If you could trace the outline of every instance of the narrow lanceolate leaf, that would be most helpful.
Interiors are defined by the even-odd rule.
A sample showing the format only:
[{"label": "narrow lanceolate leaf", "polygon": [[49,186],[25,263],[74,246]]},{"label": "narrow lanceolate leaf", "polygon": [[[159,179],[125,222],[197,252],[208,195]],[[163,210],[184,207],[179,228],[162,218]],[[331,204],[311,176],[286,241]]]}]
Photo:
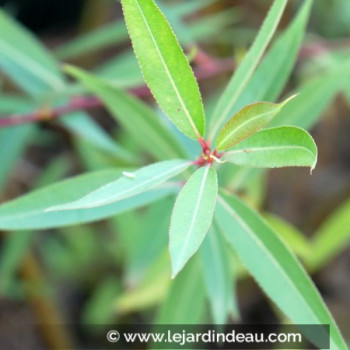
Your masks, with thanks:
[{"label": "narrow lanceolate leaf", "polygon": [[280,104],[276,104],[267,102],[258,102],[247,106],[242,109],[229,120],[220,132],[217,139],[217,148],[220,150],[224,150],[229,148],[245,139],[261,129],[267,126],[289,101],[297,95],[293,95]]},{"label": "narrow lanceolate leaf", "polygon": [[63,203],[67,203],[77,200],[97,188],[107,183],[112,181],[121,175],[121,171],[117,169],[112,169],[89,173],[56,183],[3,204],[0,207],[0,230],[31,230],[55,228],[60,227],[91,222],[104,219],[148,204],[170,195],[176,194],[179,190],[178,186],[165,184],[159,188],[151,190],[134,197],[125,199],[116,203],[106,205],[98,208],[48,212],[44,209]]},{"label": "narrow lanceolate leaf", "polygon": [[59,70],[59,66],[45,49],[41,45],[34,36],[23,27],[10,18],[5,12],[0,9],[0,68],[19,86],[31,95],[36,97],[49,91],[62,89],[64,86],[64,80],[62,75]]},{"label": "narrow lanceolate leaf", "polygon": [[312,253],[309,257],[311,268],[314,270],[320,269],[345,250],[350,245],[350,230],[349,226],[350,208],[350,201],[349,199],[338,208],[330,216],[322,225],[313,236],[312,245]]},{"label": "narrow lanceolate leaf", "polygon": [[204,167],[197,170],[188,181],[179,194],[174,207],[172,215],[169,235],[170,239],[169,246],[172,264],[172,277],[175,277],[194,253],[198,250],[210,227],[215,206],[218,188],[217,179],[217,175],[215,169],[210,167]]},{"label": "narrow lanceolate leaf", "polygon": [[111,113],[117,120],[123,129],[133,141],[136,144],[159,160],[177,158],[183,157],[185,153],[181,148],[175,137],[157,116],[152,109],[140,100],[128,94],[96,76],[76,67],[70,66],[65,66],[65,71],[77,79],[91,92],[99,97],[105,104]]},{"label": "narrow lanceolate leaf", "polygon": [[161,184],[184,171],[192,164],[188,161],[184,160],[170,160],[172,161],[167,161],[155,163],[140,169],[132,173],[124,172],[122,177],[117,180],[108,183],[94,190],[82,198],[72,202],[48,208],[47,211],[66,210],[71,210],[89,208],[95,208],[109,204],[137,195]]},{"label": "narrow lanceolate leaf", "polygon": [[286,0],[275,0],[252,46],[241,64],[236,71],[219,101],[211,119],[210,132],[210,139],[213,139],[217,132],[224,124],[232,113],[236,103],[248,83],[260,60],[276,29],[281,17],[287,2]]},{"label": "narrow lanceolate leaf", "polygon": [[216,218],[228,241],[234,248],[247,269],[266,293],[295,324],[330,324],[330,349],[346,350],[347,347],[332,317],[315,286],[297,259],[278,236],[258,214],[236,197],[222,193],[218,200]]},{"label": "narrow lanceolate leaf", "polygon": [[158,8],[153,0],[122,0],[123,11],[135,53],[138,59],[146,81],[157,101],[166,114],[181,131],[188,136],[195,139],[204,135],[205,127],[205,120],[202,102],[198,86],[193,73],[185,56],[173,32],[164,16]]},{"label": "narrow lanceolate leaf", "polygon": [[285,127],[270,128],[262,130],[231,148],[231,150],[224,155],[223,159],[237,165],[241,165],[258,168],[273,168],[293,166],[308,167],[314,170],[317,160],[317,147],[310,134],[301,128],[285,126]]},{"label": "narrow lanceolate leaf", "polygon": [[307,129],[311,129],[319,119],[326,108],[338,93],[342,91],[344,87],[349,85],[350,71],[350,60],[348,56],[346,59],[333,67],[326,72],[310,80],[298,87],[298,96],[286,106],[280,114],[273,121],[271,125],[275,126],[286,125],[295,125]]},{"label": "narrow lanceolate leaf", "polygon": [[308,19],[312,8],[313,0],[305,0],[300,7],[298,12],[292,22],[273,44],[262,60],[251,79],[247,85],[235,106],[232,114],[246,105],[254,102],[263,100],[270,101],[275,101],[283,90],[293,68],[299,52],[303,40]]},{"label": "narrow lanceolate leaf", "polygon": [[237,314],[234,285],[234,272],[231,266],[230,256],[231,252],[218,229],[214,223],[211,227],[200,249],[200,254],[203,267],[203,273],[207,295],[209,300],[213,317],[216,324],[225,324],[231,311],[231,305],[235,306],[234,307],[235,318]]}]

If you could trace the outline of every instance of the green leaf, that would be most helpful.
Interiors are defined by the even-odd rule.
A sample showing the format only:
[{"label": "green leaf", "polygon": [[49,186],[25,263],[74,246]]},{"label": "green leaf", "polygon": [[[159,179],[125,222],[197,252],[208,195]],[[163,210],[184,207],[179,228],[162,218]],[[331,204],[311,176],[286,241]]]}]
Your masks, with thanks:
[{"label": "green leaf", "polygon": [[200,250],[203,267],[203,272],[207,295],[209,299],[214,320],[216,324],[225,324],[228,318],[232,303],[236,304],[236,300],[232,301],[235,295],[234,286],[234,274],[230,265],[231,262],[228,249],[226,243],[221,236],[215,224],[214,223],[209,231],[202,245]]},{"label": "green leaf", "polygon": [[77,136],[82,138],[96,147],[118,159],[127,163],[135,162],[136,157],[116,143],[116,141],[111,138],[88,114],[82,111],[77,111],[68,114],[62,117],[60,121],[64,126]]},{"label": "green leaf", "polygon": [[7,233],[4,238],[1,257],[0,262],[0,294],[6,293],[13,282],[15,278],[18,268],[23,260],[28,251],[34,235],[34,233],[29,231],[23,231],[21,232]]},{"label": "green leaf", "polygon": [[12,170],[21,157],[32,138],[35,133],[35,126],[31,125],[22,125],[20,126],[11,127],[5,128],[0,130],[0,157],[1,161],[0,172],[0,191],[3,188]]},{"label": "green leaf", "polygon": [[140,67],[136,58],[133,51],[130,49],[107,61],[97,68],[94,73],[103,79],[109,82],[109,84],[117,87],[123,89],[129,89],[140,86],[144,86],[144,81]]},{"label": "green leaf", "polygon": [[200,265],[197,259],[192,259],[181,272],[177,278],[171,281],[171,285],[166,299],[162,304],[154,324],[197,324],[200,322],[205,310],[205,289],[200,269]]},{"label": "green leaf", "polygon": [[145,271],[153,262],[156,257],[163,251],[167,249],[168,237],[164,233],[168,231],[171,211],[173,204],[173,198],[167,198],[150,205],[144,213],[132,211],[125,214],[116,216],[112,221],[116,228],[111,232],[116,232],[116,245],[111,247],[113,254],[116,258],[120,258],[121,253],[124,257],[124,272],[127,285],[135,285],[143,276]]},{"label": "green leaf", "polygon": [[350,61],[348,58],[325,73],[301,85],[298,89],[299,92],[297,97],[287,105],[271,124],[272,126],[289,125],[295,125],[307,129],[311,129],[322,115],[323,112],[336,95],[338,93],[347,85],[350,77]]},{"label": "green leaf", "polygon": [[159,256],[155,256],[155,260],[151,266],[147,270],[141,282],[133,288],[126,291],[118,297],[115,303],[115,309],[120,313],[140,312],[140,310],[148,309],[152,306],[157,305],[163,301],[167,294],[171,280],[169,279],[170,265],[168,252],[165,249]]},{"label": "green leaf", "polygon": [[100,283],[96,286],[92,294],[89,298],[85,303],[81,321],[83,324],[92,325],[113,323],[115,317],[113,307],[112,307],[117,295],[120,294],[121,287],[119,279],[116,277],[103,278]]},{"label": "green leaf", "polygon": [[313,249],[311,244],[303,233],[298,230],[298,229],[282,218],[271,213],[265,213],[264,217],[273,230],[282,238],[288,247],[290,247],[295,254],[307,262],[314,253]]},{"label": "green leaf", "polygon": [[211,119],[210,128],[210,139],[213,139],[217,132],[222,126],[228,118],[229,116],[233,114],[233,109],[244,89],[248,83],[262,56],[276,29],[281,17],[287,2],[286,0],[275,0],[254,42],[249,51],[231,79],[219,101]]},{"label": "green leaf", "polygon": [[313,270],[320,269],[347,248],[350,242],[350,230],[349,226],[350,204],[350,200],[347,200],[331,214],[316,232],[312,239],[312,252],[309,263]]},{"label": "green leaf", "polygon": [[205,134],[205,120],[203,106],[201,100],[200,92],[193,73],[185,56],[182,51],[173,32],[165,18],[154,2],[153,0],[122,0],[123,9],[125,18],[136,55],[140,64],[146,81],[156,99],[163,110],[172,121],[183,133],[192,138],[197,139]]},{"label": "green leaf", "polygon": [[286,126],[284,127],[271,128],[262,130],[231,148],[229,152],[225,153],[223,160],[227,160],[233,164],[259,168],[274,168],[292,166],[302,166],[309,167],[313,170],[317,162],[317,147],[311,136],[302,128]]},{"label": "green leaf", "polygon": [[311,0],[305,0],[295,18],[285,31],[283,32],[273,44],[261,62],[236,104],[234,112],[246,105],[260,100],[275,101],[282,91],[291,73],[299,52],[303,39],[307,23],[310,13],[313,1]]},{"label": "green leaf", "polygon": [[72,202],[84,196],[93,190],[115,179],[121,175],[121,171],[114,169],[85,174],[72,178],[33,192],[6,203],[0,206],[0,229],[5,230],[24,230],[53,228],[96,221],[145,205],[169,195],[177,192],[178,188],[174,186],[165,186],[161,188],[144,193],[142,195],[127,199],[114,204],[92,209],[51,212],[45,212],[46,208],[62,203]]},{"label": "green leaf", "polygon": [[58,65],[50,55],[45,50],[33,35],[3,12],[0,9],[0,66],[6,73],[13,80],[22,88],[31,95],[36,97],[50,91],[63,89],[64,85],[64,81],[59,69]]},{"label": "green leaf", "polygon": [[277,104],[266,102],[259,102],[246,106],[233,116],[226,124],[220,132],[217,139],[217,146],[218,150],[225,150],[240,142],[246,138],[254,134],[254,133],[268,125],[272,120],[290,100],[294,98],[297,95],[293,95],[281,103]]},{"label": "green leaf", "polygon": [[55,56],[61,60],[65,60],[88,54],[112,45],[116,45],[127,40],[128,36],[127,30],[124,21],[118,21],[118,22],[110,24],[80,36],[64,44],[57,48],[54,52]]},{"label": "green leaf", "polygon": [[301,265],[292,253],[260,216],[236,197],[222,193],[218,201],[216,216],[219,225],[225,234],[228,241],[233,246],[243,263],[265,292],[295,324],[330,324],[330,339],[331,349],[338,349],[345,350],[347,347],[332,317],[313,283]]},{"label": "green leaf", "polygon": [[113,115],[131,137],[132,136],[134,142],[141,148],[146,150],[158,159],[165,159],[184,156],[184,153],[178,143],[174,136],[163,124],[150,108],[139,100],[125,93],[119,89],[96,77],[75,67],[70,66],[66,66],[66,71],[81,81],[88,89],[99,97],[107,106]]},{"label": "green leaf", "polygon": [[214,168],[208,166],[199,169],[192,175],[179,194],[175,203],[172,214],[169,235],[169,247],[172,265],[172,278],[174,278],[199,248],[205,237],[211,225],[215,206],[218,188],[217,175]]},{"label": "green leaf", "polygon": [[186,170],[191,164],[191,162],[184,160],[173,160],[155,163],[142,168],[132,173],[123,172],[123,176],[118,179],[99,186],[83,197],[77,200],[48,208],[47,211],[56,211],[94,208],[103,206],[123,200],[137,195],[162,184],[166,181]]}]

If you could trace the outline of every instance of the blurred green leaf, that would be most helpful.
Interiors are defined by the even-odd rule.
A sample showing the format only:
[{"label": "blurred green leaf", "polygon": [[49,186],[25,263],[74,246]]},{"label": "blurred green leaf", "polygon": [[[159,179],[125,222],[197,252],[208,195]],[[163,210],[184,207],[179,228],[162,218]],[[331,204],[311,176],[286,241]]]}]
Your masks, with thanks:
[{"label": "blurred green leaf", "polygon": [[136,161],[136,157],[128,151],[124,149],[103,130],[89,115],[82,111],[78,111],[66,115],[61,118],[61,123],[67,128],[74,134],[84,139],[88,142],[111,155],[121,161],[128,163],[132,163]]},{"label": "blurred green leaf", "polygon": [[110,278],[103,279],[99,285],[97,286],[85,305],[82,317],[82,322],[88,325],[97,324],[105,325],[106,324],[112,323],[114,314],[113,306],[115,298],[120,292],[121,287],[119,282],[117,278],[113,277],[108,277]]},{"label": "blurred green leaf", "polygon": [[323,267],[344,250],[348,245],[350,241],[349,214],[350,216],[350,200],[347,200],[329,216],[312,237],[312,253],[309,260],[310,265],[313,270],[319,269]]},{"label": "blurred green leaf", "polygon": [[336,66],[325,73],[303,84],[298,88],[299,92],[297,97],[287,105],[271,124],[272,126],[289,125],[295,125],[307,129],[311,129],[322,115],[323,112],[333,99],[346,85],[350,76],[350,60],[348,59]]},{"label": "blurred green leaf", "polygon": [[97,75],[110,83],[110,84],[119,88],[128,89],[135,87],[144,85],[144,81],[141,70],[135,55],[132,50],[128,50],[109,60],[100,66],[94,71]]},{"label": "blurred green leaf", "polygon": [[234,275],[230,265],[231,261],[229,255],[226,243],[221,237],[216,225],[212,225],[200,249],[200,254],[203,266],[203,272],[207,295],[209,299],[213,317],[216,324],[226,324],[230,312],[231,304],[233,304],[235,309],[235,318],[238,314],[236,307],[235,293],[234,288]]},{"label": "blurred green leaf", "polygon": [[104,26],[86,34],[82,35],[77,38],[65,43],[57,48],[54,53],[57,58],[61,60],[66,60],[74,58],[78,56],[85,55],[104,48],[111,45],[116,45],[127,40],[128,36],[127,30],[124,21],[117,21],[117,22],[110,24]]},{"label": "blurred green leaf", "polygon": [[0,171],[0,191],[6,183],[10,174],[14,167],[18,162],[25,150],[32,137],[35,133],[35,127],[32,125],[25,125],[21,126],[9,127],[0,129],[0,164],[1,162]]},{"label": "blurred green leaf", "polygon": [[131,286],[141,279],[144,273],[159,255],[163,251],[167,248],[168,240],[168,231],[171,211],[174,200],[173,198],[166,198],[148,206],[147,210],[129,212],[111,219],[116,232],[116,244],[110,248],[117,253],[114,255],[122,255],[124,259],[125,269],[124,267],[126,283]]},{"label": "blurred green leaf", "polygon": [[162,188],[150,191],[138,196],[98,208],[81,210],[76,210],[53,212],[45,212],[46,209],[59,203],[67,203],[81,198],[92,190],[118,178],[121,174],[121,170],[113,169],[90,173],[75,177],[49,186],[25,195],[0,206],[0,229],[7,230],[44,229],[85,223],[99,220],[139,207],[143,206],[173,193],[177,191],[177,186],[166,185]]},{"label": "blurred green leaf", "polygon": [[156,99],[167,115],[180,130],[189,137],[196,139],[204,134],[205,130],[205,120],[203,107],[198,86],[191,68],[178,43],[174,34],[165,18],[156,5],[153,0],[122,0],[123,9],[128,28],[136,55],[140,63],[145,79]]},{"label": "blurred green leaf", "polygon": [[275,232],[279,234],[279,236],[292,250],[292,251],[306,262],[308,262],[309,258],[314,255],[311,244],[305,236],[297,228],[293,226],[282,218],[271,213],[265,213],[264,216],[268,223]]},{"label": "blurred green leaf", "polygon": [[273,119],[291,99],[295,98],[295,94],[281,103],[277,104],[266,102],[258,102],[245,107],[238,112],[228,121],[220,132],[217,138],[217,146],[218,150],[223,150],[231,148],[234,145],[254,134],[254,133],[268,125]]},{"label": "blurred green leaf", "polygon": [[7,293],[9,287],[11,286],[14,279],[17,271],[23,259],[27,252],[32,240],[34,233],[29,231],[19,232],[7,233],[4,238],[2,250],[2,253],[0,257],[0,294]]},{"label": "blurred green leaf", "polygon": [[278,38],[273,44],[259,65],[245,89],[236,105],[235,112],[246,105],[260,100],[271,101],[275,101],[282,91],[295,64],[303,39],[307,23],[313,2],[312,0],[305,0],[295,18],[288,27]]},{"label": "blurred green leaf", "polygon": [[220,99],[212,116],[209,131],[210,129],[210,139],[213,139],[218,131],[233,113],[232,111],[236,103],[249,81],[261,58],[276,29],[287,2],[286,0],[279,0],[274,2],[252,46],[246,55],[243,61],[235,72]]},{"label": "blurred green leaf", "polygon": [[170,279],[169,277],[170,273],[170,265],[167,251],[165,251],[158,256],[157,256],[154,262],[149,268],[140,284],[133,288],[129,289],[118,297],[115,303],[115,310],[120,314],[143,310],[155,305],[160,304],[166,296],[169,289]]},{"label": "blurred green leaf", "polygon": [[274,168],[292,166],[300,166],[310,167],[312,171],[316,165],[317,159],[317,148],[315,143],[311,136],[303,129],[295,127],[286,127],[271,128],[262,130],[231,148],[229,152],[225,153],[223,159],[233,164],[261,168]]},{"label": "blurred green leaf", "polygon": [[177,277],[176,279],[172,280],[168,294],[160,308],[159,313],[154,323],[157,324],[196,324],[201,323],[201,319],[204,314],[205,306],[205,288],[200,269],[200,265],[197,259],[192,259],[185,267]]},{"label": "blurred green leaf", "polygon": [[[183,152],[177,141],[172,134],[162,123],[148,106],[144,104],[139,100],[131,96],[112,86],[100,79],[77,68],[69,66],[66,70],[72,75],[78,79],[92,92],[101,98],[110,110],[112,114],[122,125],[124,129],[142,149],[146,150],[158,159],[165,159],[183,156]],[[140,130],[142,136],[140,138]]]},{"label": "blurred green leaf", "polygon": [[77,209],[94,208],[117,202],[137,195],[162,184],[168,180],[186,170],[191,164],[189,161],[183,160],[173,160],[155,163],[142,168],[132,173],[123,172],[122,176],[116,180],[104,183],[102,186],[98,186],[86,195],[74,201],[50,207],[47,211],[75,210]]},{"label": "blurred green leaf", "polygon": [[180,192],[177,198],[173,209],[169,233],[169,248],[171,257],[172,269],[172,279],[178,274],[192,256],[196,253],[204,239],[211,225],[215,206],[218,189],[217,175],[214,168],[207,166],[199,169],[192,175]]},{"label": "blurred green leaf", "polygon": [[227,239],[232,245],[248,270],[266,293],[295,324],[330,324],[330,348],[345,350],[347,347],[334,321],[316,288],[307,274],[295,257],[285,245],[258,214],[252,210],[236,197],[222,193],[217,205],[216,218]]},{"label": "blurred green leaf", "polygon": [[[128,33],[124,21],[118,21],[114,23],[109,24],[85,34],[82,35],[58,47],[54,52],[56,57],[61,60],[67,60],[105,48],[112,45],[117,45],[128,40]],[[209,5],[214,3],[216,0],[203,0],[199,2],[188,2],[186,1],[182,3],[172,5],[160,3],[162,9],[167,16],[172,15],[178,22],[181,16],[188,16],[201,10]]]},{"label": "blurred green leaf", "polygon": [[57,64],[54,60],[43,48],[34,36],[7,15],[0,9],[0,66],[6,73],[19,86],[32,96],[36,97],[53,90],[62,90],[64,87],[64,81]]}]

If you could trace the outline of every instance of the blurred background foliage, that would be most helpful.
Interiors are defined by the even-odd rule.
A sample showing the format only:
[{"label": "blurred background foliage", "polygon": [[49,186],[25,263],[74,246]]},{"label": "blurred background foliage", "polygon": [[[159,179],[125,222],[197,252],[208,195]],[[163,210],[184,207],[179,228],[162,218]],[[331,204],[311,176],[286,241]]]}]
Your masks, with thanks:
[{"label": "blurred background foliage", "polygon": [[[247,323],[276,322],[282,317],[247,275],[238,260],[225,252],[225,243],[217,242],[232,280],[216,282],[230,292],[225,311],[219,293],[199,275],[193,278],[199,264],[211,264],[198,255],[178,278],[171,282],[167,249],[167,232],[172,198],[165,198],[145,208],[127,212],[97,223],[40,231],[1,232],[0,279],[0,336],[6,349],[22,349],[17,336],[19,324],[23,324],[20,341],[50,349],[75,348],[70,344],[84,342],[83,324],[178,322],[182,323],[240,321]],[[41,112],[41,122],[0,128],[0,198],[2,202],[76,174],[113,167],[132,169],[157,157],[167,158],[166,150],[152,150],[152,140],[146,140],[146,145],[101,106],[45,122],[45,111],[65,103],[72,96],[86,93],[82,87],[65,79],[55,62],[68,62],[84,67],[148,102],[152,103],[130,46],[119,3],[112,0],[1,0],[0,33],[0,119],[36,111]],[[335,317],[346,338],[350,340],[350,225],[350,140],[350,2],[346,0],[316,0],[314,4],[306,34],[297,61],[284,92],[301,91],[303,99],[295,112],[284,115],[286,122],[310,129],[319,148],[319,163],[312,176],[299,169],[285,169],[266,171],[237,168],[226,171],[220,180],[264,214],[270,223],[289,244],[308,269]],[[253,40],[271,2],[263,0],[158,0],[194,67],[209,111],[233,70],[239,63]],[[279,28],[280,34],[286,29],[302,2],[290,0]],[[54,334],[44,324],[62,322],[81,326],[59,328]],[[197,155],[192,142],[180,141],[187,153]],[[6,16],[5,11],[36,36],[31,36]],[[25,326],[34,321],[43,324],[39,329]],[[41,45],[52,54],[47,56]]]}]

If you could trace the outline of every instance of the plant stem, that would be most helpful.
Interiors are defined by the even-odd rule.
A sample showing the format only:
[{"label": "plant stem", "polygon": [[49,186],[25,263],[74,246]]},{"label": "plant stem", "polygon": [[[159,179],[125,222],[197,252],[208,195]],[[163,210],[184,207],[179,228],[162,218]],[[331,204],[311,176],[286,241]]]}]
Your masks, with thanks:
[{"label": "plant stem", "polygon": [[[27,114],[16,114],[6,117],[0,119],[0,128],[21,125],[36,122],[50,121],[67,114],[78,110],[85,109],[101,108],[104,105],[102,101],[96,97],[90,96],[78,96],[73,98],[65,105],[59,107],[51,108],[44,107]],[[223,73],[231,71],[234,69],[234,63],[232,59],[215,60],[209,56],[206,56],[206,61],[199,64],[195,71],[196,79],[201,80],[216,76]],[[130,93],[138,97],[152,97],[150,91],[146,85],[130,89]]]},{"label": "plant stem", "polygon": [[38,322],[38,327],[48,346],[51,350],[73,349],[73,346],[67,330],[63,323],[60,314],[45,290],[45,281],[40,267],[35,258],[31,253],[24,260],[21,271],[22,277],[26,284],[28,293],[29,300],[32,305],[34,311]]}]

